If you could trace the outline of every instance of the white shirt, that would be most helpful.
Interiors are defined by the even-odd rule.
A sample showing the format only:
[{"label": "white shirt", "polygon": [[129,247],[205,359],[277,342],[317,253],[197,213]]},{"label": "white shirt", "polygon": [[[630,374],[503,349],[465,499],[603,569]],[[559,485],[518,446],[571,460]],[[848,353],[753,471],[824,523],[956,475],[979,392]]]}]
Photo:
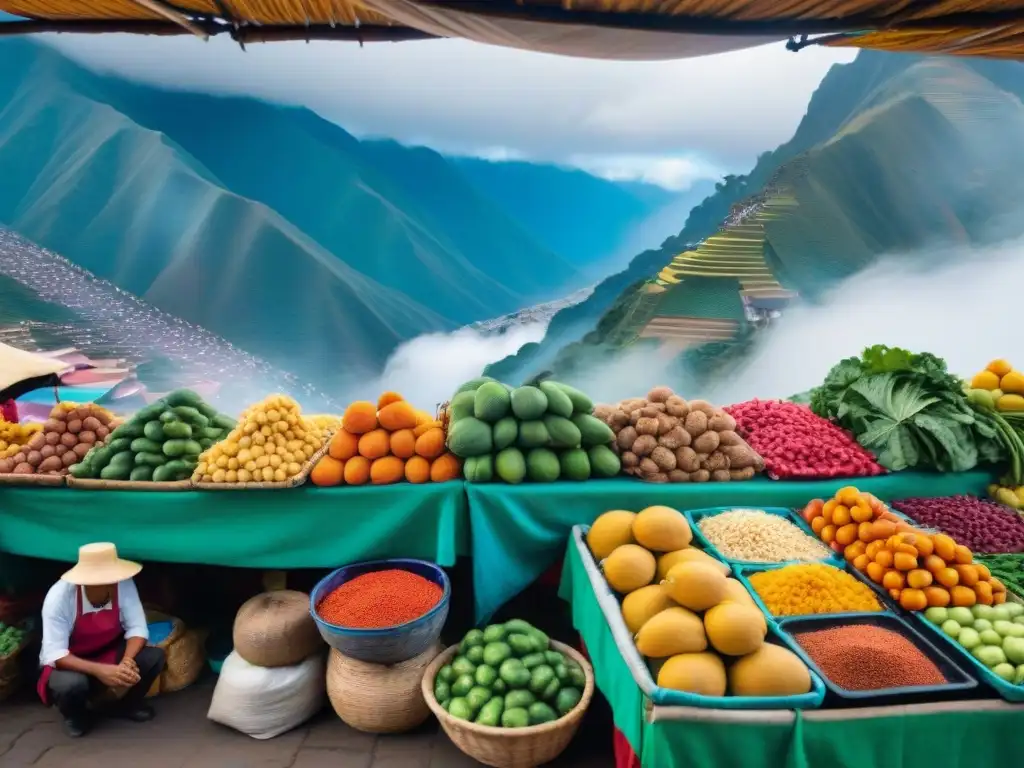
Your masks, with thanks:
[{"label": "white shirt", "polygon": [[[76,590],[80,589],[82,593],[82,615],[107,609],[108,605],[96,607],[91,604],[85,594],[85,589],[60,580],[49,589],[42,606],[42,643],[40,657],[40,666],[53,666],[56,661],[69,655],[69,642],[77,612]],[[148,640],[149,636],[148,625],[143,607],[133,580],[130,579],[117,583],[120,619],[126,639],[136,637]]]}]

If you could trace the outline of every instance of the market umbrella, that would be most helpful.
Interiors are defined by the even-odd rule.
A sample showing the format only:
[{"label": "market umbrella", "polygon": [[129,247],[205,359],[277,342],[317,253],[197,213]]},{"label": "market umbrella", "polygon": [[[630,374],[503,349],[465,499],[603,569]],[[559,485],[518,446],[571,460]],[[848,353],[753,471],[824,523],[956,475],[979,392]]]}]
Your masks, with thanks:
[{"label": "market umbrella", "polygon": [[5,344],[0,343],[0,402],[16,399],[29,392],[42,388],[60,385],[60,374],[70,367],[67,362],[40,354],[28,352]]}]

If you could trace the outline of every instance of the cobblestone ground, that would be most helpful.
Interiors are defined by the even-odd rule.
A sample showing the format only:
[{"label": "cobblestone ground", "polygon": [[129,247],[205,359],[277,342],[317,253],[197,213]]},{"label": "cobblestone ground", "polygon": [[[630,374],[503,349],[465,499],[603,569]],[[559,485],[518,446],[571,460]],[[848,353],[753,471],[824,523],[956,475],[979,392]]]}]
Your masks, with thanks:
[{"label": "cobblestone ground", "polygon": [[[376,737],[355,731],[342,723],[329,708],[307,725],[272,740],[258,741],[208,721],[205,717],[214,683],[208,679],[188,689],[156,700],[158,717],[150,723],[140,724],[111,720],[101,722],[87,737],[71,740],[63,734],[55,712],[42,706],[27,695],[0,705],[0,768],[192,768],[470,768],[481,765],[457,751],[433,719],[413,733],[396,736]],[[597,700],[569,751],[552,765],[561,768],[612,768],[614,761],[611,752],[611,727]]]}]

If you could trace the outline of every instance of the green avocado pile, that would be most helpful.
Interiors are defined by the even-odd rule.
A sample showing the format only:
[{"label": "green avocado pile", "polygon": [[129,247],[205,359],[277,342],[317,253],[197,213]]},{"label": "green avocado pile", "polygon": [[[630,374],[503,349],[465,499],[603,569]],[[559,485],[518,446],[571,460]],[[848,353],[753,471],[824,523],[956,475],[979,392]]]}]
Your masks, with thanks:
[{"label": "green avocado pile", "polygon": [[586,682],[585,673],[575,661],[552,649],[547,635],[523,620],[515,619],[508,622],[469,631],[460,644],[458,654],[437,672],[434,682],[434,695],[440,705],[455,718],[495,727],[518,728],[554,721],[566,715],[580,703]]},{"label": "green avocado pile", "polygon": [[24,631],[17,627],[5,624],[0,621],[0,659],[8,656],[20,648],[22,642],[24,637]]},{"label": "green avocado pile", "polygon": [[525,481],[552,482],[560,479],[577,481],[617,476],[621,469],[620,459],[611,448],[615,436],[610,427],[592,415],[593,403],[587,395],[571,386],[545,379],[535,379],[516,389],[487,377],[470,380],[460,387],[451,399],[448,410],[449,424],[447,443],[450,451],[464,460],[463,472],[467,481],[478,483],[497,481],[515,484]]},{"label": "green avocado pile", "polygon": [[72,476],[79,479],[98,479],[143,482],[172,482],[190,478],[197,465],[199,455],[228,434],[236,425],[236,420],[219,413],[192,390],[182,389],[173,392],[140,410],[111,433],[106,443],[89,451],[83,461],[71,467]]}]

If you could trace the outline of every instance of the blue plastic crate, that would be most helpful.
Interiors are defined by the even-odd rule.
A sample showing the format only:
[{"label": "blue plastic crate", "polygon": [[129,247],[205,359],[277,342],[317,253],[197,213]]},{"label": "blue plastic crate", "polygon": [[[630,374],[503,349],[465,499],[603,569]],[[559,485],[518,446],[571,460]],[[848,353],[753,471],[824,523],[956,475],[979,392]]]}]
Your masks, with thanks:
[{"label": "blue plastic crate", "polygon": [[[746,565],[735,567],[733,576],[740,581],[769,621],[776,622],[789,618],[802,618],[808,616],[816,616],[825,614],[802,614],[790,616],[776,616],[771,613],[761,599],[748,578],[749,574],[782,568],[789,564],[767,564],[755,566]],[[870,616],[893,612],[891,604],[880,597],[882,611],[854,611],[828,614],[828,615],[849,616],[866,615]],[[857,576],[854,569],[844,562],[842,563],[824,563]]]},{"label": "blue plastic crate", "polygon": [[[942,696],[952,698],[978,686],[977,680],[970,675],[958,664],[901,617],[890,613],[870,614],[830,614],[782,619],[777,625],[783,641],[813,670],[820,675],[829,691],[838,698],[861,705],[878,705],[899,703],[924,697],[935,698]],[[945,684],[926,686],[909,686],[859,691],[842,688],[827,676],[798,643],[794,635],[802,631],[814,631],[843,626],[867,624],[897,632],[907,638],[933,662],[947,680]]]},{"label": "blue plastic crate", "polygon": [[[701,519],[730,511],[744,509],[754,509],[784,518],[796,526],[807,535],[827,548],[799,516],[791,510],[786,508],[760,507],[750,507],[735,505],[729,506],[692,510],[685,513],[694,536],[709,553],[731,566],[752,565],[784,565],[803,561],[786,561],[779,563],[769,563],[732,559],[727,557],[704,536],[699,527],[699,523]],[[831,554],[813,562],[826,562],[832,564],[842,563],[842,558],[829,549]]]},{"label": "blue plastic crate", "polygon": [[[353,564],[341,567],[329,574],[315,586],[310,596],[310,613],[326,643],[344,655],[365,662],[381,664],[396,664],[421,654],[437,642],[449,612],[451,587],[447,575],[442,568],[428,561],[412,559],[388,559]],[[320,617],[317,610],[319,603],[336,588],[358,576],[371,572],[392,569],[401,569],[417,574],[442,587],[442,596],[437,605],[421,617],[397,626],[371,629],[347,628],[331,624]]]},{"label": "blue plastic crate", "polygon": [[1024,685],[1015,685],[1004,680],[996,675],[954,639],[945,634],[940,628],[931,622],[920,613],[913,613],[913,619],[919,626],[923,625],[923,632],[932,637],[938,637],[950,651],[951,655],[956,654],[971,665],[979,680],[994,689],[1004,700],[1015,703],[1024,702]]}]

